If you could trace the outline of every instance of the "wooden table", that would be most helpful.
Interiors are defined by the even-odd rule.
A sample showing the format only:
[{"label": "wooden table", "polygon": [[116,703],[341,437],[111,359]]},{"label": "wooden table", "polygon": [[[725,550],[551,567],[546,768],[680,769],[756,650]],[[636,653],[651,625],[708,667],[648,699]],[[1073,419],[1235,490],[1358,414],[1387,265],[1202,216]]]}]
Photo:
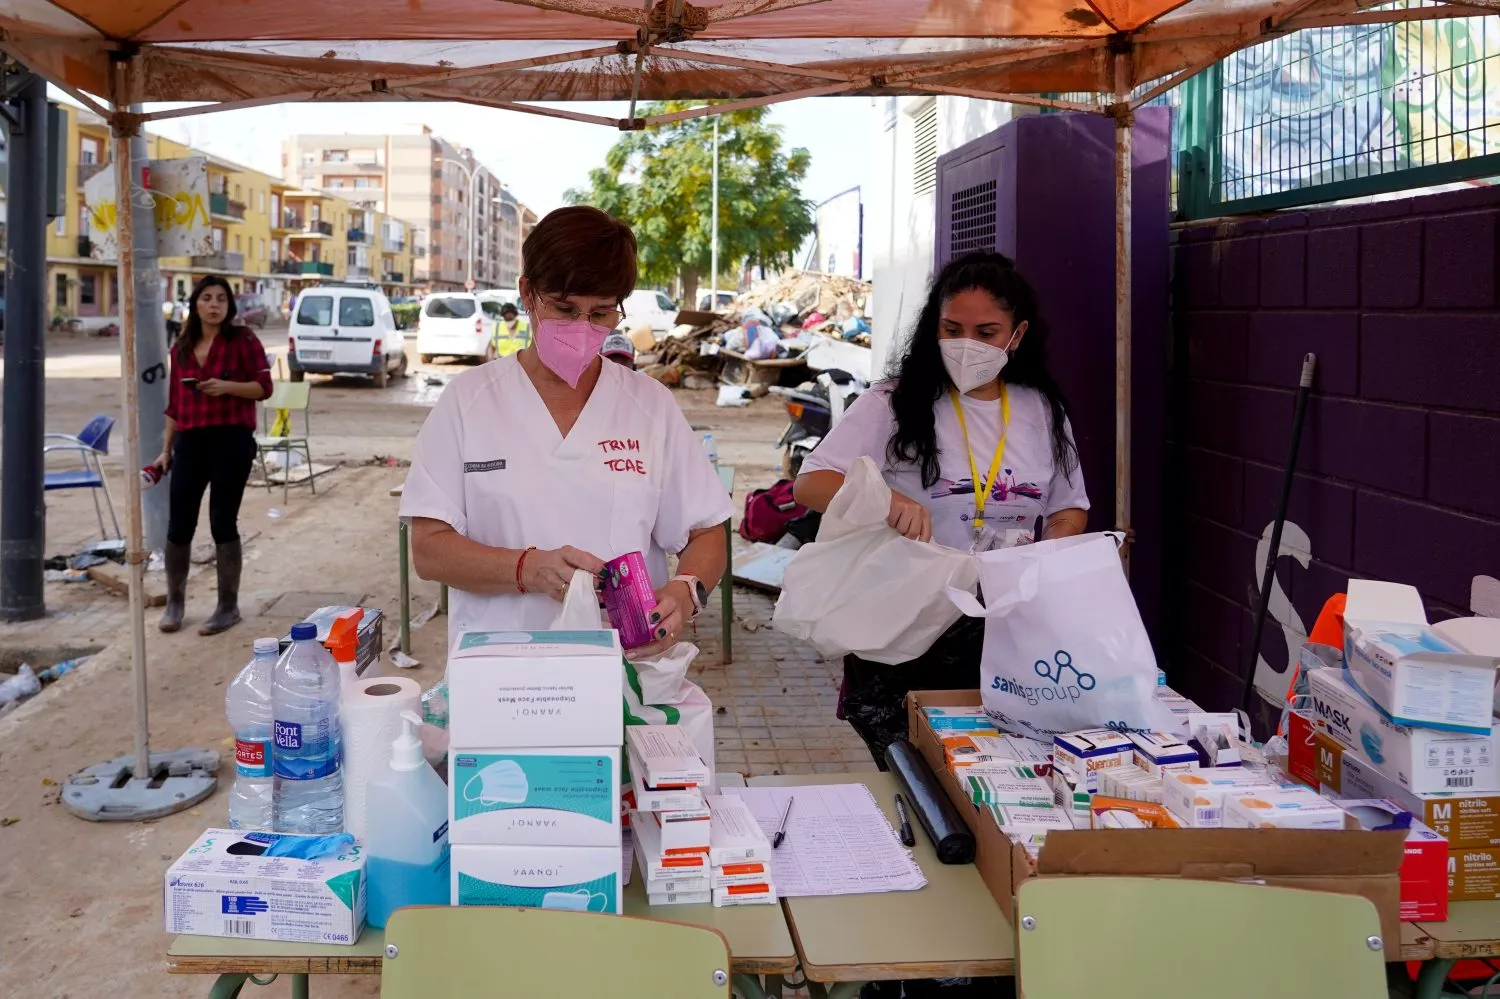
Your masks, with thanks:
[{"label": "wooden table", "polygon": [[1455,963],[1461,960],[1500,957],[1500,901],[1452,902],[1447,922],[1424,922],[1403,925],[1402,952],[1405,960],[1408,941],[1406,930],[1409,925],[1420,931],[1414,943],[1426,950],[1424,962],[1416,986],[1416,999],[1438,999],[1451,994],[1443,991],[1444,981]]},{"label": "wooden table", "polygon": [[[805,978],[826,988],[830,998],[854,996],[862,983],[873,980],[995,976],[1013,976],[1016,972],[1015,933],[973,864],[948,866],[939,862],[932,844],[918,826],[917,843],[912,852],[929,884],[917,891],[782,899]],[[898,825],[893,802],[899,784],[890,773],[777,776],[750,778],[749,786],[793,786],[815,784],[863,783],[869,788],[894,829]]]}]

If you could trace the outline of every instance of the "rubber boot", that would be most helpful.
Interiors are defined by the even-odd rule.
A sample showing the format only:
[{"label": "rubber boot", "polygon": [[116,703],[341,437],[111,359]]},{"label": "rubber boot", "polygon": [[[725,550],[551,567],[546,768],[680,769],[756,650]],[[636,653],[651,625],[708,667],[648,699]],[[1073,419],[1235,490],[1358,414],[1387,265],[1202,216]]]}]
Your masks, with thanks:
[{"label": "rubber boot", "polygon": [[186,582],[191,568],[191,545],[176,545],[168,541],[164,550],[164,563],[167,585],[167,602],[159,623],[160,631],[169,633],[178,631],[181,627],[184,615]]},{"label": "rubber boot", "polygon": [[216,610],[199,629],[199,634],[204,636],[218,634],[240,622],[241,616],[238,607],[238,596],[242,566],[242,550],[239,542],[216,545],[216,566],[218,586],[218,593]]}]

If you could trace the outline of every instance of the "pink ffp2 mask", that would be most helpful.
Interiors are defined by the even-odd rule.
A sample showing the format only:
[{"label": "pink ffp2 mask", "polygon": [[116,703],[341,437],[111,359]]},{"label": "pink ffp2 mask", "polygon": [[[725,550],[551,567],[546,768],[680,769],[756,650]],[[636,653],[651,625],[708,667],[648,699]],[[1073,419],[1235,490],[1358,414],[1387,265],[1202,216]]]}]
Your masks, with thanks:
[{"label": "pink ffp2 mask", "polygon": [[594,326],[585,319],[567,320],[544,318],[539,321],[534,333],[534,341],[540,360],[547,368],[574,388],[591,362],[597,357],[605,339],[613,331]]}]

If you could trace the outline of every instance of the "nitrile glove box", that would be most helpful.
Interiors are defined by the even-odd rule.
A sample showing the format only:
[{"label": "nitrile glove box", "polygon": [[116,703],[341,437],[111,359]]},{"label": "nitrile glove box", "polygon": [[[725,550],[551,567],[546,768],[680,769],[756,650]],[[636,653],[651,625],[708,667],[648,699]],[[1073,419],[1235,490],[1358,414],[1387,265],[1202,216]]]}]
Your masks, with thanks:
[{"label": "nitrile glove box", "polygon": [[468,750],[622,745],[624,737],[621,691],[624,683],[621,651],[615,631],[463,632],[450,651],[448,664],[450,756]]},{"label": "nitrile glove box", "polygon": [[1465,652],[1429,630],[1419,593],[1408,585],[1351,579],[1345,615],[1345,662],[1356,685],[1381,711],[1398,724],[1486,735],[1492,730],[1496,672],[1500,659]]},{"label": "nitrile glove box", "polygon": [[361,846],[352,846],[347,853],[316,860],[261,856],[265,849],[284,835],[268,832],[209,829],[165,873],[165,930],[171,933],[304,943],[355,944],[366,922],[365,858]]},{"label": "nitrile glove box", "polygon": [[621,914],[623,885],[621,845],[618,841],[609,847],[511,846],[453,845],[451,867],[453,904],[552,909]]},{"label": "nitrile glove box", "polygon": [[1325,668],[1306,671],[1317,727],[1395,782],[1400,788],[1419,793],[1450,791],[1476,792],[1500,790],[1500,758],[1496,752],[1496,736],[1407,727],[1391,721],[1364,698],[1348,681],[1344,670]]},{"label": "nitrile glove box", "polygon": [[506,846],[542,845],[561,846],[606,846],[619,843],[621,836],[619,797],[620,748],[557,748],[450,752],[449,801],[449,843]]}]

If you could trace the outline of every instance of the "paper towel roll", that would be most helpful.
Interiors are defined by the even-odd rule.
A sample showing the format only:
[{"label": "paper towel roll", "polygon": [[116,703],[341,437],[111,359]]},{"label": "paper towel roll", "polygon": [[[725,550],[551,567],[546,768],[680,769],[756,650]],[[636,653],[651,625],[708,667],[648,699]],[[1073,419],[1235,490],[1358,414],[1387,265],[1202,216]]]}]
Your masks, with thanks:
[{"label": "paper towel roll", "polygon": [[392,743],[401,733],[401,711],[410,710],[421,716],[421,688],[415,680],[399,677],[377,677],[352,680],[344,686],[341,698],[342,763],[345,799],[344,830],[362,841],[365,835],[367,790],[370,780],[388,767]]}]

